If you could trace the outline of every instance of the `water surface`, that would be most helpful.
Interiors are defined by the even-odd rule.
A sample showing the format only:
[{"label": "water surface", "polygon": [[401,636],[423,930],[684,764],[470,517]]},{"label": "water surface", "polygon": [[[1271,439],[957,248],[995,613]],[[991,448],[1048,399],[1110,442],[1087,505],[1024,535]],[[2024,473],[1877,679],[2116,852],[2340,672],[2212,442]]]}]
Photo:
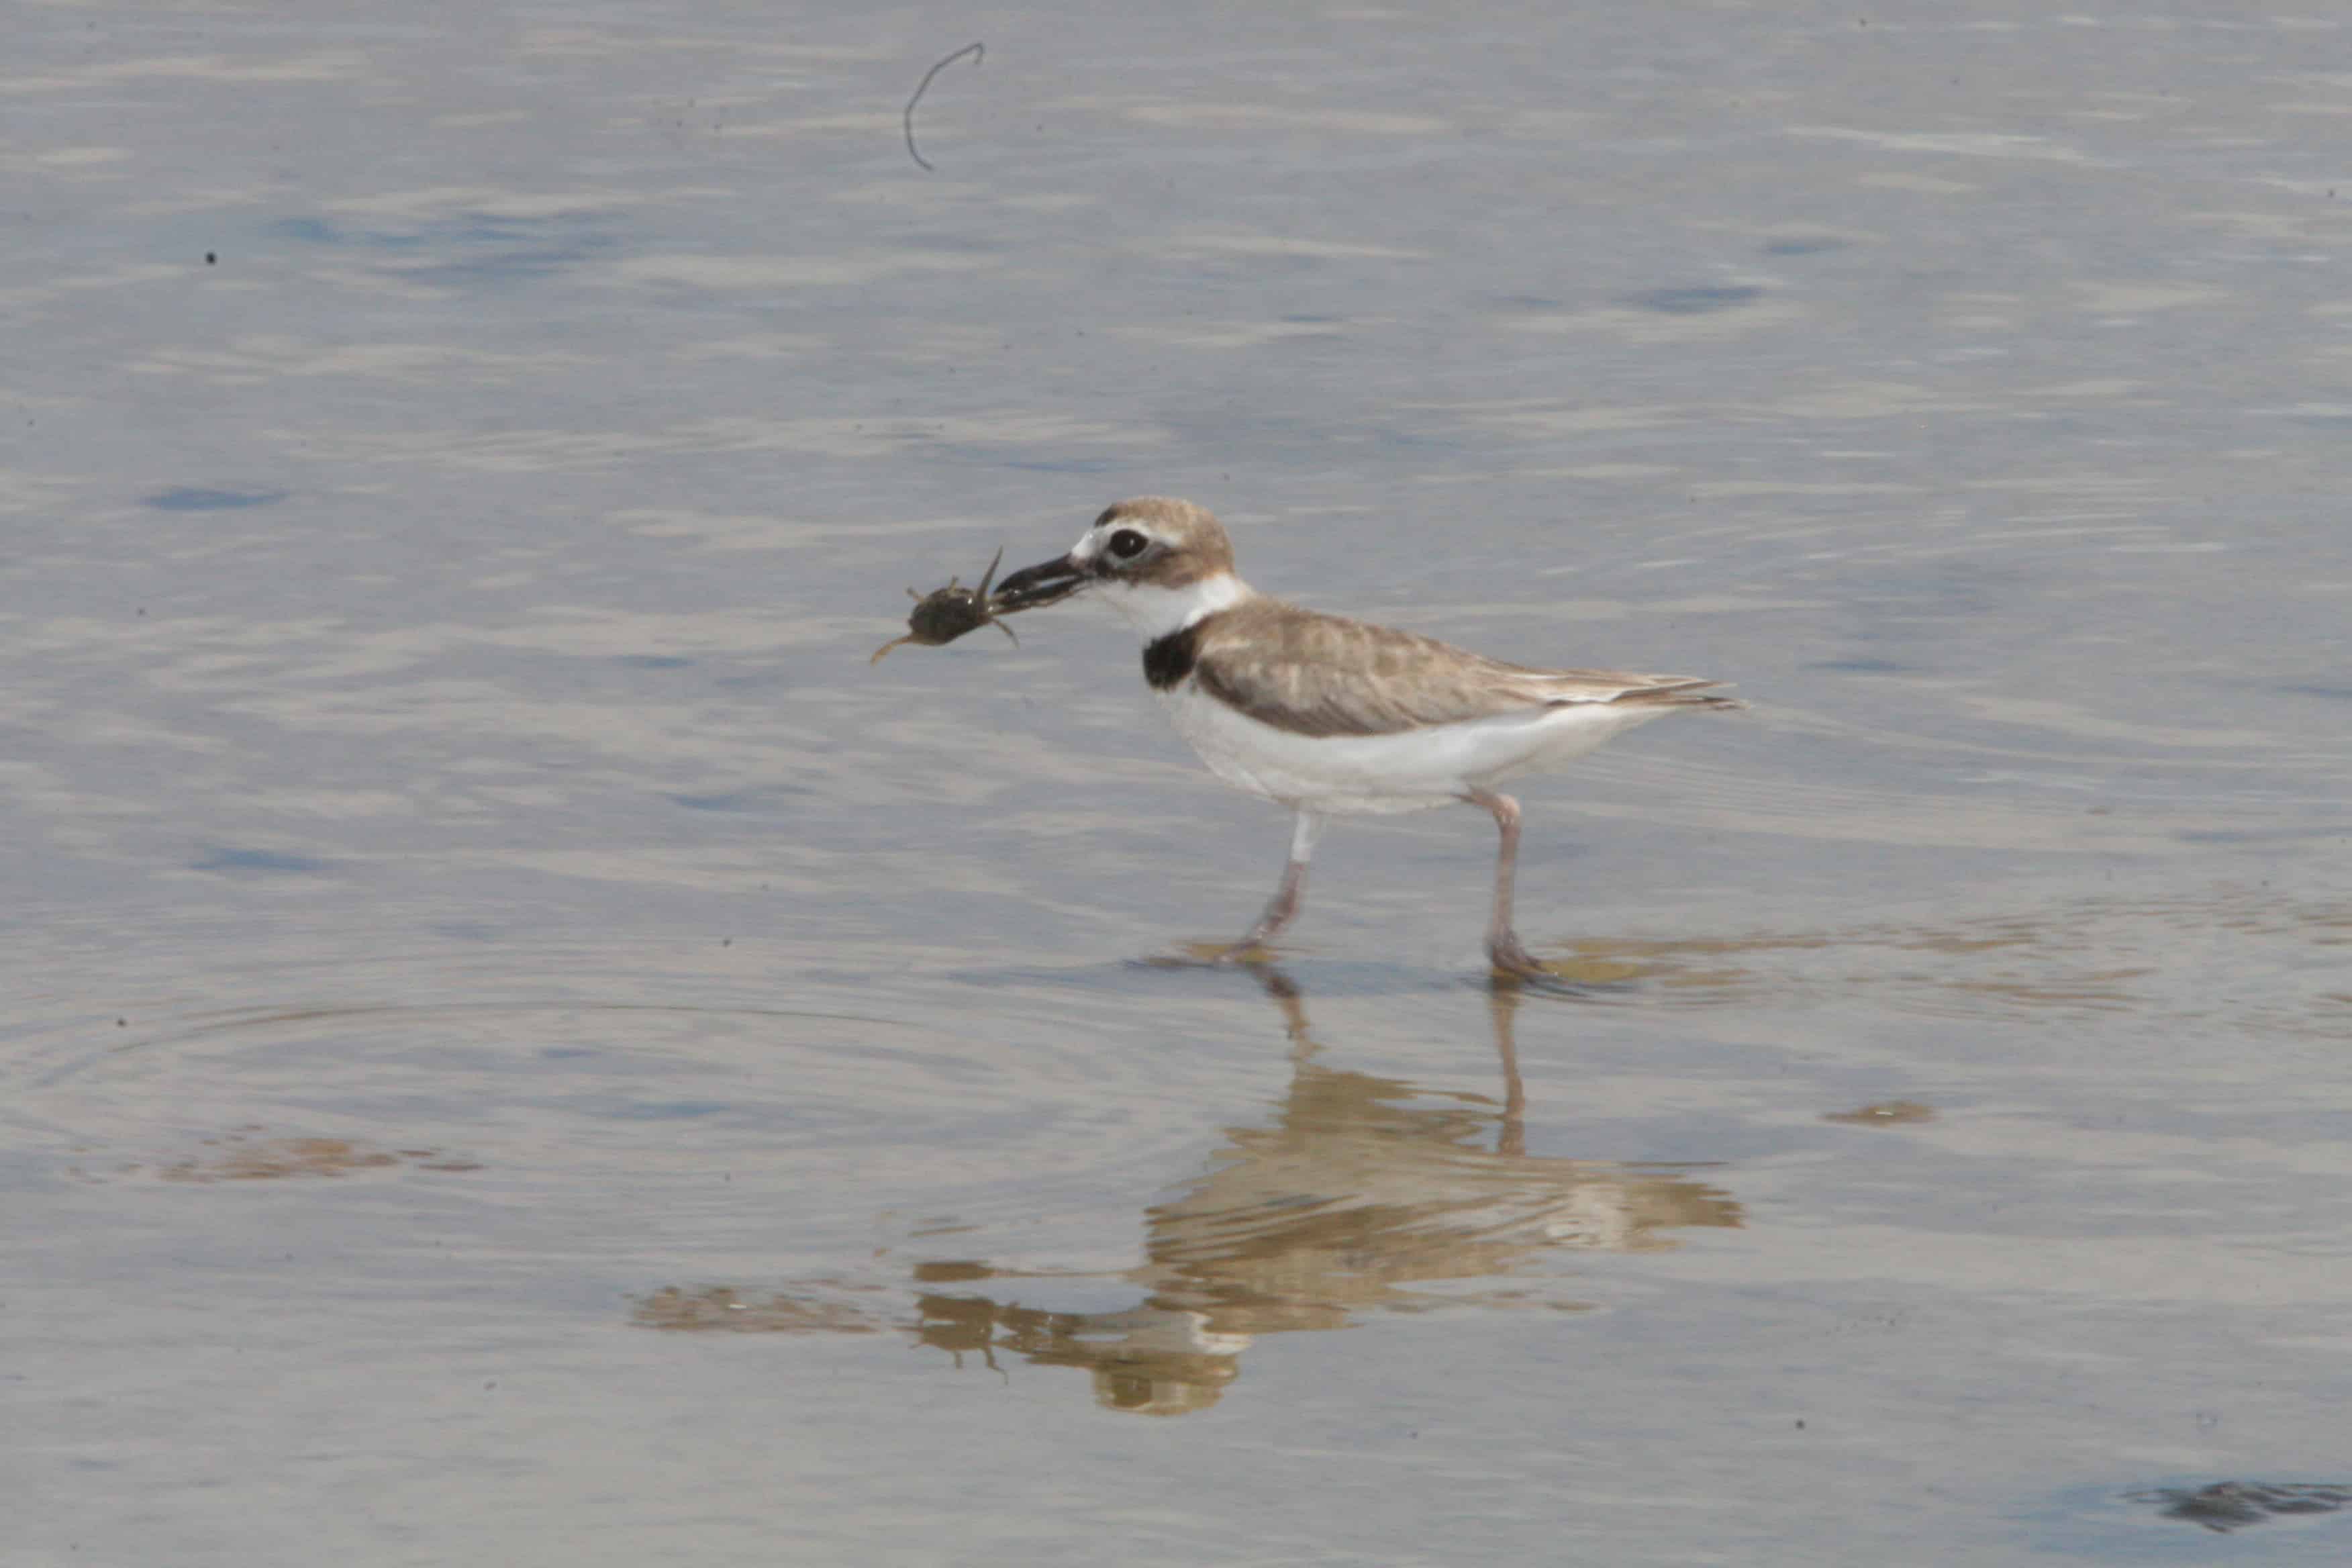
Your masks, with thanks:
[{"label": "water surface", "polygon": [[[1970,4],[1818,13],[1030,7],[1016,12],[30,7],[6,63],[11,428],[0,456],[0,834],[10,867],[0,1066],[12,1487],[24,1562],[1072,1563],[1167,1563],[2341,1562],[2352,975],[2352,567],[2338,511],[2352,363],[2346,25],[2328,15]],[[1575,984],[1496,994],[1477,964],[1491,828],[1474,812],[1340,825],[1275,967],[1226,973],[1153,963],[1245,924],[1279,870],[1285,823],[1209,781],[1150,709],[1126,631],[1076,606],[869,666],[916,587],[1058,552],[1108,500],[1150,491],[1214,507],[1260,586],[1533,661],[1694,671],[1739,682],[1748,714],[1660,726],[1526,792],[1520,929]],[[925,68],[978,37],[923,99],[917,168],[898,115]]]}]

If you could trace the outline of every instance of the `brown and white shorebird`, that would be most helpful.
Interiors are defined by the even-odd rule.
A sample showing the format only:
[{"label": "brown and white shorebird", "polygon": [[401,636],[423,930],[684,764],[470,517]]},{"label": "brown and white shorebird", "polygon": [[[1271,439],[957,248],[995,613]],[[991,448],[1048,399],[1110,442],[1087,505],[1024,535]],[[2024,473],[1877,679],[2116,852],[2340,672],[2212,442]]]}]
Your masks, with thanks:
[{"label": "brown and white shorebird", "polygon": [[1237,576],[1227,532],[1207,510],[1181,500],[1145,496],[1109,506],[1066,555],[1011,574],[998,588],[1003,608],[1036,607],[1087,588],[1110,601],[1142,636],[1144,677],[1170,708],[1176,729],[1220,779],[1295,812],[1291,853],[1278,890],[1249,933],[1216,956],[1237,958],[1282,931],[1299,910],[1309,857],[1329,815],[1401,813],[1465,801],[1490,811],[1501,834],[1486,952],[1498,971],[1534,978],[1547,973],[1515,934],[1511,908],[1521,808],[1494,786],[1521,773],[1552,767],[1592,751],[1621,731],[1675,711],[1741,707],[1706,679],[1603,670],[1532,668],[1493,659],[1412,633],[1320,613],[1260,595]]}]

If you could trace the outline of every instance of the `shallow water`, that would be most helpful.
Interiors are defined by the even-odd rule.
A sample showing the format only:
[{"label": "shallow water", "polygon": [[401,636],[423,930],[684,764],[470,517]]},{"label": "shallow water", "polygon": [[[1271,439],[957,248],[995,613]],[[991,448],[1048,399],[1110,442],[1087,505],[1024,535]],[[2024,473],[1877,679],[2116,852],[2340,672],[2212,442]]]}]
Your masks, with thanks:
[{"label": "shallow water", "polygon": [[[1435,1563],[2341,1562],[2352,1006],[2352,555],[2338,512],[2352,357],[2349,23],[2309,15],[1970,4],[1829,15],[1304,11],[731,14],[691,5],[485,12],[31,6],[6,60],[11,443],[0,451],[0,836],[10,865],[0,1058],[8,1489],[23,1497],[10,1562]],[[869,666],[916,587],[1055,553],[1112,498],[1189,494],[1222,513],[1259,585],[1531,661],[1694,671],[1738,681],[1750,712],[1656,727],[1526,791],[1520,927],[1573,986],[1495,994],[1477,963],[1491,826],[1471,811],[1339,825],[1274,969],[1227,973],[1156,963],[1245,923],[1278,871],[1286,824],[1207,779],[1150,709],[1125,630],[1076,606]],[[927,174],[907,157],[899,109],[929,63],[978,37],[919,106]]]}]

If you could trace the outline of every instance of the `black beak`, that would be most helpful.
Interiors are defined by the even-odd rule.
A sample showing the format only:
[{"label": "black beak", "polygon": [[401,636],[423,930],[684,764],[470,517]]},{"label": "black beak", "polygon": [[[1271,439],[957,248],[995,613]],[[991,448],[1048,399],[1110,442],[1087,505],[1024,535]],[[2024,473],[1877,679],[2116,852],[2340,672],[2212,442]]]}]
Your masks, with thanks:
[{"label": "black beak", "polygon": [[1087,582],[1087,574],[1066,555],[1013,572],[996,586],[992,605],[1001,614],[1051,605],[1077,592]]}]

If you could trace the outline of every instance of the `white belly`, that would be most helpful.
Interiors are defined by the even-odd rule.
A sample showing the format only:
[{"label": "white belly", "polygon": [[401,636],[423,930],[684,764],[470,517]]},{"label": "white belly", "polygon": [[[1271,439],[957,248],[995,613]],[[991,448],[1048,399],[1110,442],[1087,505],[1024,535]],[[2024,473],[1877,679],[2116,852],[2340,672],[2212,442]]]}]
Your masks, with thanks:
[{"label": "white belly", "polygon": [[1287,805],[1334,813],[1398,813],[1446,805],[1511,776],[1558,765],[1594,750],[1615,734],[1671,710],[1664,706],[1586,703],[1532,710],[1521,714],[1374,736],[1303,737],[1261,723],[1198,691],[1189,679],[1164,695],[1178,731],[1217,776],[1238,788]]}]

